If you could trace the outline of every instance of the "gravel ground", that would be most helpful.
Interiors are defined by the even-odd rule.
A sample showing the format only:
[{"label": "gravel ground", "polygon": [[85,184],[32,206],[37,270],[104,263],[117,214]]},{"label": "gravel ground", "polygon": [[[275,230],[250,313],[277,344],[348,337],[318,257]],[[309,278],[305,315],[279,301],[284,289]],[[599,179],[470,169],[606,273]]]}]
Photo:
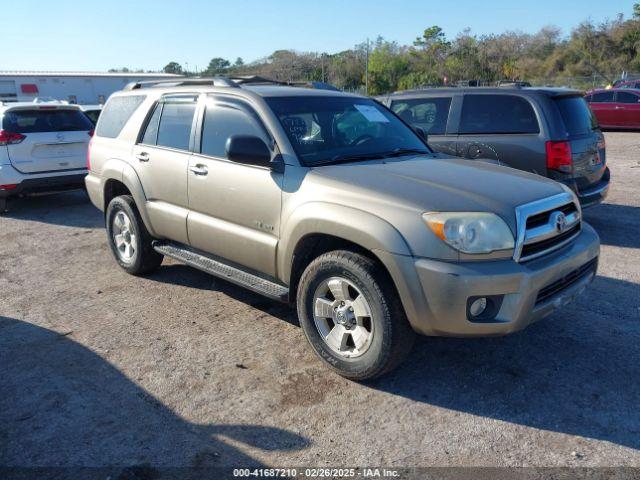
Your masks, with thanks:
[{"label": "gravel ground", "polygon": [[608,159],[614,184],[607,203],[586,212],[586,219],[598,230],[603,242],[599,276],[579,300],[529,329],[505,338],[471,339],[420,338],[409,360],[395,373],[366,385],[347,381],[325,370],[308,347],[292,310],[167,259],[159,272],[145,279],[129,276],[119,269],[108,250],[101,215],[80,192],[20,200],[0,222],[0,466],[81,466],[130,465],[177,466],[350,466],[359,465],[412,466],[640,466],[640,133],[607,133]]}]

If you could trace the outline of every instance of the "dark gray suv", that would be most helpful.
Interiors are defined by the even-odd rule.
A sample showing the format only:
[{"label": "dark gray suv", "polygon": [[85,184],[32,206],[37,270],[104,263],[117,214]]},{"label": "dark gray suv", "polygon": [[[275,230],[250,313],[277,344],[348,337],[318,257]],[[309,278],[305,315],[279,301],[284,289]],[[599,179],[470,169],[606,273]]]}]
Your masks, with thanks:
[{"label": "dark gray suv", "polygon": [[437,88],[402,92],[378,99],[389,107],[407,123],[427,133],[429,145],[437,151],[468,159],[493,160],[511,167],[536,173],[564,183],[576,193],[583,207],[599,204],[607,194],[610,176],[606,161],[604,137],[581,92],[574,90],[542,88]]}]

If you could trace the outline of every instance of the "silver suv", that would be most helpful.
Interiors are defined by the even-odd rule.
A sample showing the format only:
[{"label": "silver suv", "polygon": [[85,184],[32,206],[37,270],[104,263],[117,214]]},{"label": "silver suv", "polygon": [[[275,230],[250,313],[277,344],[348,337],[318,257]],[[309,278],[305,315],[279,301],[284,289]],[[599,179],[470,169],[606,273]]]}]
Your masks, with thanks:
[{"label": "silver suv", "polygon": [[423,139],[387,108],[370,99],[338,92],[262,84],[220,78],[177,84],[135,84],[111,97],[99,120],[90,149],[90,171],[85,183],[93,203],[104,212],[109,244],[120,267],[135,275],[154,271],[165,255],[276,300],[296,305],[301,326],[316,354],[341,375],[359,380],[378,376],[394,368],[411,349],[415,333],[450,336],[485,336],[512,333],[545,316],[575,297],[595,277],[600,243],[595,231],[582,221],[580,204],[572,190],[555,181],[501,166],[464,160],[433,153]]},{"label": "silver suv", "polygon": [[55,102],[49,103],[36,103],[26,102],[4,103],[0,102],[0,214],[6,210],[8,198],[35,193],[82,188],[87,171],[86,166],[87,148],[94,126],[78,106]]}]

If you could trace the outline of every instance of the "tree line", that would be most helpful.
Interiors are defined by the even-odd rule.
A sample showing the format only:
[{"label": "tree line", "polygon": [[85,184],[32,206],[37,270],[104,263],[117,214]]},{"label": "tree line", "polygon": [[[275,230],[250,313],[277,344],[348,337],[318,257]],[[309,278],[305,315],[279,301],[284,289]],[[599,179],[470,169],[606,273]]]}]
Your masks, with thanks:
[{"label": "tree line", "polygon": [[372,42],[361,43],[350,49],[334,54],[288,50],[279,50],[264,58],[248,63],[239,58],[234,62],[218,57],[212,59],[207,68],[199,72],[186,72],[178,62],[171,62],[164,67],[164,72],[191,75],[258,75],[282,81],[324,81],[348,91],[364,91],[366,83],[370,95],[425,86],[436,86],[474,80],[481,84],[489,84],[502,80],[523,80],[538,85],[572,86],[582,88],[610,83],[624,72],[640,72],[640,3],[636,3],[632,18],[625,19],[621,13],[615,19],[597,24],[586,20],[572,30],[568,36],[563,36],[559,27],[545,27],[533,34],[509,31],[497,34],[476,35],[467,29],[450,39],[439,26],[430,26],[410,45],[403,45],[379,37]]}]

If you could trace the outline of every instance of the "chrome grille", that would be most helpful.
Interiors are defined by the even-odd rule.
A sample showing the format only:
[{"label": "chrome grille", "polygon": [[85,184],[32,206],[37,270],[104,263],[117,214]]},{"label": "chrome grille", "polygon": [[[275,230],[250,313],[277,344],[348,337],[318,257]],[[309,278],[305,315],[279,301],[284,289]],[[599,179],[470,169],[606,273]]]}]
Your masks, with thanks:
[{"label": "chrome grille", "polygon": [[545,255],[569,243],[581,232],[581,211],[579,205],[572,194],[564,193],[552,197],[521,206],[516,208],[517,231],[516,246],[514,257],[515,261],[524,262]]}]

